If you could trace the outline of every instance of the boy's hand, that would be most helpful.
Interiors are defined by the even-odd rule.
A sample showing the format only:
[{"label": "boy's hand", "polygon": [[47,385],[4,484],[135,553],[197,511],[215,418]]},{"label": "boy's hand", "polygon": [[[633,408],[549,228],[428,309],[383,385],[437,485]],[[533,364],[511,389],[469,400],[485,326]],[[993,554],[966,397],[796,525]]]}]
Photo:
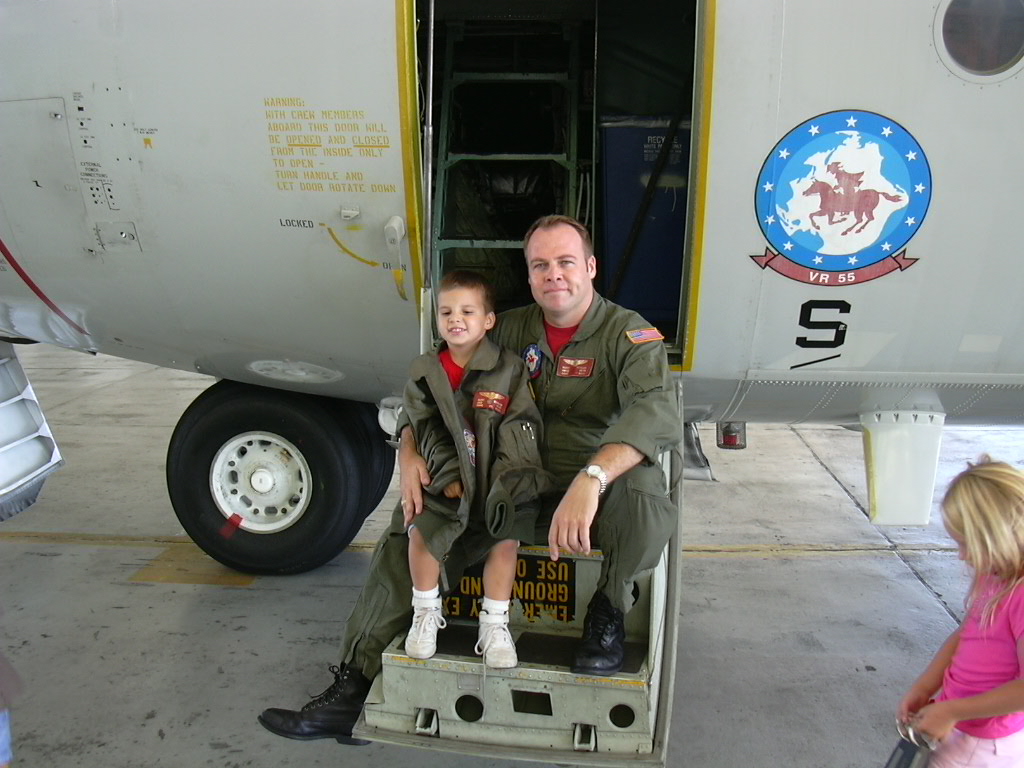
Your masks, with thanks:
[{"label": "boy's hand", "polygon": [[451,499],[463,497],[463,487],[460,480],[455,480],[443,489],[443,493],[446,497]]}]

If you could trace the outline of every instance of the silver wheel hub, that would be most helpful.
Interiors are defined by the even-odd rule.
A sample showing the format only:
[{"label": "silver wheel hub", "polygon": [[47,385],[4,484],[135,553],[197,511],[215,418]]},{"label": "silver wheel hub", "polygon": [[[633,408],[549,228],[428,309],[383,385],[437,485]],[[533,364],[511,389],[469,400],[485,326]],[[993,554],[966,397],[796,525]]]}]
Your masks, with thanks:
[{"label": "silver wheel hub", "polygon": [[226,520],[236,528],[252,533],[271,534],[283,531],[298,522],[308,508],[311,495],[311,474],[308,464],[300,451],[289,441],[274,433],[255,431],[241,434],[227,441],[215,454],[210,470],[210,486],[213,499]]}]

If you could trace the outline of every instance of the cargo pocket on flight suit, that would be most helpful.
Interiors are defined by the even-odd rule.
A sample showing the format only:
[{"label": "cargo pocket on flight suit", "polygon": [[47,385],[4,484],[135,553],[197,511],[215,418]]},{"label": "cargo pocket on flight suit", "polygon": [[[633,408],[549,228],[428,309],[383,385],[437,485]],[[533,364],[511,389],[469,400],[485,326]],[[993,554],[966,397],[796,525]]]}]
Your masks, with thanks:
[{"label": "cargo pocket on flight suit", "polygon": [[527,420],[517,420],[502,425],[501,438],[505,444],[500,461],[495,464],[500,468],[493,480],[485,504],[485,520],[489,533],[497,540],[512,539],[531,540],[539,508],[538,499],[551,485],[550,475],[542,467],[536,431],[533,423]]},{"label": "cargo pocket on flight suit", "polygon": [[605,571],[601,586],[618,607],[631,606],[632,584],[637,574],[656,566],[667,543],[676,527],[676,507],[666,495],[658,490],[665,485],[661,468],[654,465],[640,465],[619,478],[612,486],[600,512],[598,533],[600,546],[605,555]]}]

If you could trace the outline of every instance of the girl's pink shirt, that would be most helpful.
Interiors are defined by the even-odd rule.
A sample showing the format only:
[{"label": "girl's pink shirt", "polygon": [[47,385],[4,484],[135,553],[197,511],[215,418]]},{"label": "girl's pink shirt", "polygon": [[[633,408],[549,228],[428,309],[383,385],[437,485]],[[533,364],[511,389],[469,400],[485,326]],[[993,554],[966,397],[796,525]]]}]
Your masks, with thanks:
[{"label": "girl's pink shirt", "polygon": [[[1022,656],[1024,632],[1024,589],[1018,588],[1000,604],[993,616],[992,623],[982,628],[980,622],[981,613],[987,598],[998,590],[999,584],[990,580],[982,585],[982,597],[971,606],[961,631],[958,647],[945,673],[939,701],[964,698],[988,692],[1005,684],[1022,678]],[[1024,711],[996,717],[962,721],[955,727],[971,736],[987,739],[1001,738],[1024,729]]]}]

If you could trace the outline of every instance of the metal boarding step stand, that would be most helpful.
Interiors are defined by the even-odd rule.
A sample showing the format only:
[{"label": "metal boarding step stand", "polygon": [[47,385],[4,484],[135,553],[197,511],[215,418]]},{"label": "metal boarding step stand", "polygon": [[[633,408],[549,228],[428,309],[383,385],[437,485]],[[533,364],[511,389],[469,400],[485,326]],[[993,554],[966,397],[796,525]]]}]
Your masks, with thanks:
[{"label": "metal boarding step stand", "polygon": [[404,635],[397,638],[383,652],[383,670],[373,684],[354,735],[375,741],[494,758],[524,759],[550,763],[603,766],[664,766],[667,749],[675,675],[681,560],[682,467],[678,452],[666,452],[661,459],[673,500],[680,512],[680,522],[657,567],[638,576],[639,598],[626,617],[626,660],[622,672],[606,677],[573,674],[569,668],[601,567],[602,553],[565,556],[551,563],[545,547],[521,547],[509,625],[517,646],[519,666],[505,670],[486,668],[473,649],[476,640],[478,600],[482,592],[479,576],[468,573],[445,603],[448,626],[438,634],[438,652],[429,660],[412,659],[404,654]]},{"label": "metal boarding step stand", "polygon": [[13,344],[0,341],[0,521],[6,520],[32,505],[36,500],[46,477],[64,462],[27,377],[17,357]]}]

